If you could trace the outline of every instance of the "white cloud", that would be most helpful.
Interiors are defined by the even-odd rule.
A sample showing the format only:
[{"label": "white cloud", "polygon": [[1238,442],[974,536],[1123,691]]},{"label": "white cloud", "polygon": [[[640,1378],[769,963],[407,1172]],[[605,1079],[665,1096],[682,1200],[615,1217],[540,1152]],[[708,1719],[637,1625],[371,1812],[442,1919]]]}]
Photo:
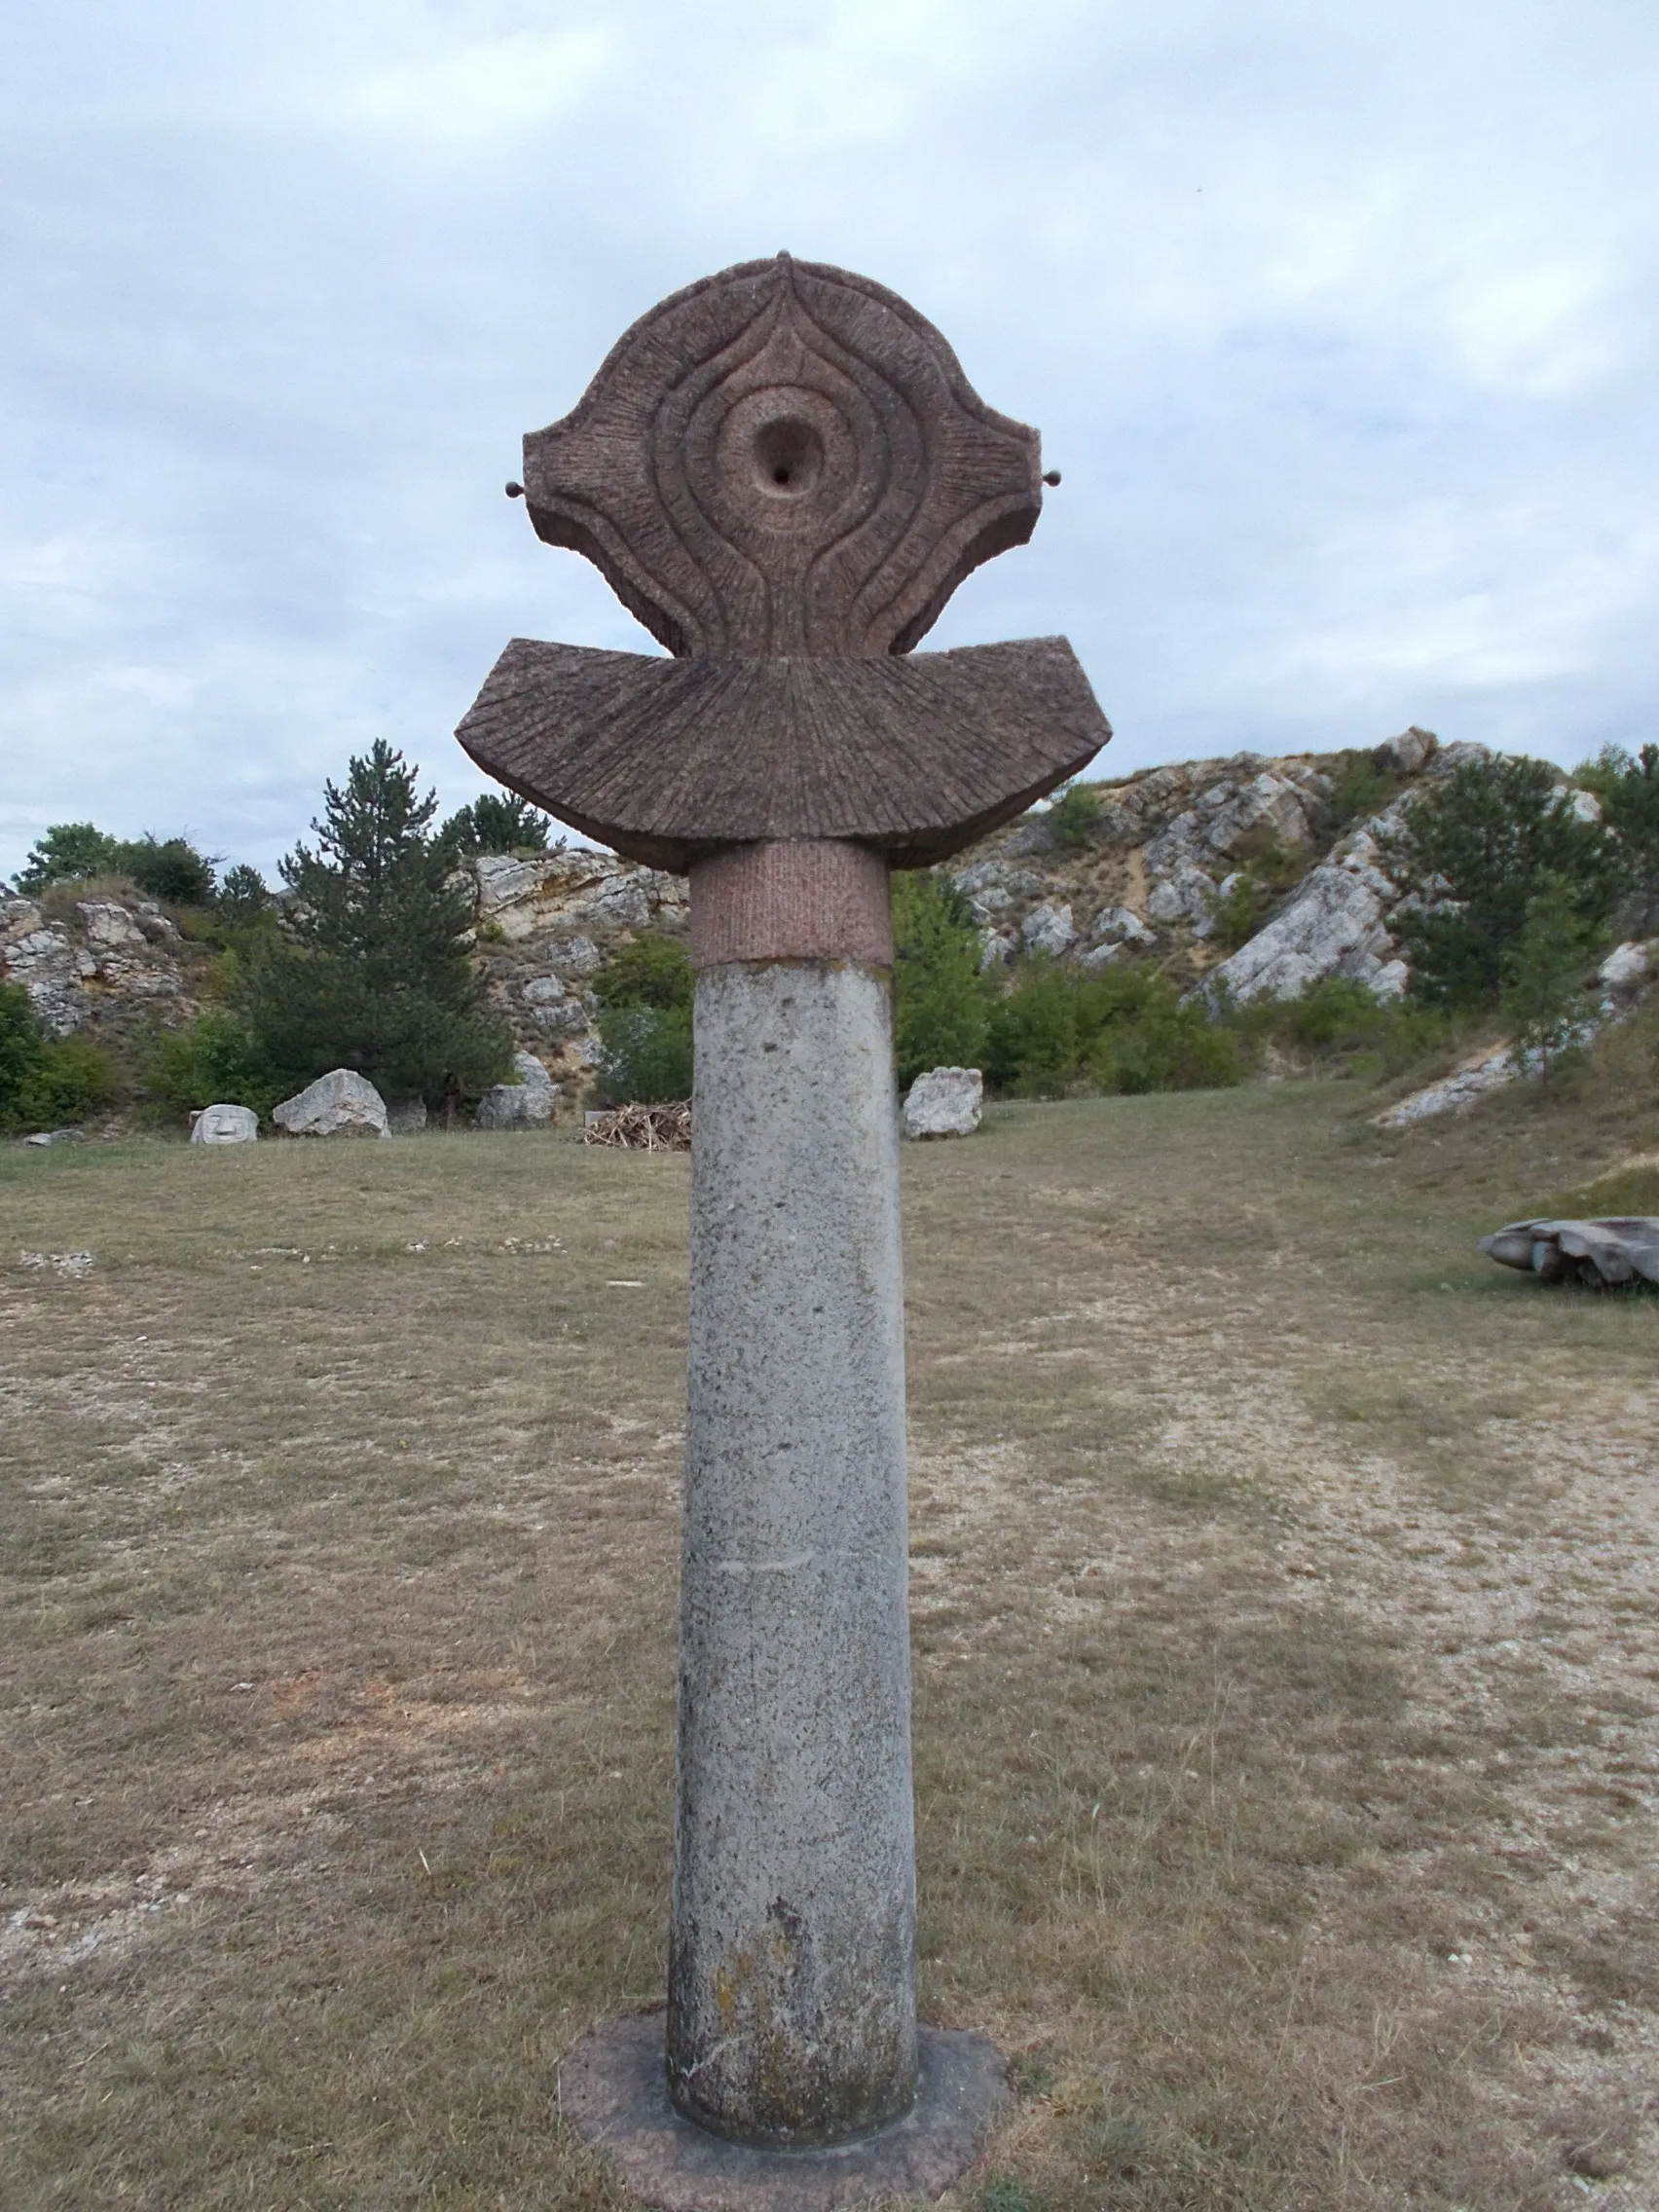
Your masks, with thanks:
[{"label": "white cloud", "polygon": [[318,104],[325,118],[457,147],[487,144],[566,118],[591,96],[621,64],[623,46],[611,29],[594,28],[554,30],[522,29],[484,41],[441,47],[427,55],[350,77]]},{"label": "white cloud", "polygon": [[192,820],[219,850],[269,860],[302,830],[326,773],[376,733],[404,745],[455,804],[478,784],[448,734],[509,634],[646,647],[591,570],[540,546],[501,493],[523,431],[569,409],[622,326],[666,292],[728,262],[787,246],[888,281],[940,322],[989,401],[1039,423],[1064,480],[1032,545],[970,579],[932,643],[1067,628],[1094,675],[1126,765],[1195,750],[1370,742],[1410,720],[1567,757],[1651,732],[1659,455],[1652,438],[1659,150],[1650,129],[1659,17],[1617,0],[1435,1],[1025,0],[170,0],[100,14],[96,39],[52,0],[12,0],[0,39],[0,871],[49,820],[103,814],[116,830]]}]

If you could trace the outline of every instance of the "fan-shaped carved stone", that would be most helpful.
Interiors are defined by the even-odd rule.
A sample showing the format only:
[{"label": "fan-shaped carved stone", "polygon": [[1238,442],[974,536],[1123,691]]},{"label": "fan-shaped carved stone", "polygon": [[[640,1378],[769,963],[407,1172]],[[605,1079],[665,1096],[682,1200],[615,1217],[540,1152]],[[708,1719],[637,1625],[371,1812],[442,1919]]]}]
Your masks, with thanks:
[{"label": "fan-shaped carved stone", "polygon": [[859,655],[907,652],[927,631],[957,585],[976,566],[1030,536],[1042,506],[1039,435],[989,408],[975,394],[943,336],[897,295],[865,278],[784,255],[727,270],[666,300],[625,333],[570,417],[525,439],[524,488],[537,534],[595,561],[623,603],[675,655]]},{"label": "fan-shaped carved stone", "polygon": [[1089,759],[1112,734],[1067,641],[1053,637],[905,657],[744,659],[713,654],[681,661],[517,640],[509,644],[457,735],[485,772],[576,829],[647,865],[679,871],[726,844],[766,840],[848,839],[878,848],[903,866],[940,861],[1021,810]]}]

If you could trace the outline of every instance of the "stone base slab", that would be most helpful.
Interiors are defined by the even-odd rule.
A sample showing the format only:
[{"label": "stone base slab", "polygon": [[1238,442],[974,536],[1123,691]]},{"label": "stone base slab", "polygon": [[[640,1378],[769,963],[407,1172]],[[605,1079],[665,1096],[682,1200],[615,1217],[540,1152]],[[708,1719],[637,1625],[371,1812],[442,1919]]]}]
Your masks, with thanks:
[{"label": "stone base slab", "polygon": [[672,2106],[666,2084],[664,2013],[659,2010],[608,2021],[575,2046],[560,2069],[560,2112],[585,2141],[610,2158],[626,2186],[658,2212],[832,2212],[877,2199],[937,2197],[974,2162],[992,2124],[1011,2100],[1003,2064],[990,2040],[976,2031],[920,2030],[918,2099],[908,2115],[873,2136],[819,2152],[773,2151],[733,2144],[686,2121]]}]

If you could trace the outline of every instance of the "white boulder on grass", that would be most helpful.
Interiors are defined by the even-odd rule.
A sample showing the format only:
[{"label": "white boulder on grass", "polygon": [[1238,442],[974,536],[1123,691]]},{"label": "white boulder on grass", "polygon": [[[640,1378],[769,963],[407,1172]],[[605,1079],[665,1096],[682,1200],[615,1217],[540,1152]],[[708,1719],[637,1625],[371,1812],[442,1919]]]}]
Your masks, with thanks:
[{"label": "white boulder on grass", "polygon": [[193,1117],[189,1140],[192,1144],[210,1145],[242,1144],[256,1141],[258,1136],[258,1117],[252,1110],[239,1104],[215,1103],[203,1109]]},{"label": "white boulder on grass", "polygon": [[543,1064],[534,1055],[520,1050],[512,1056],[516,1082],[493,1087],[481,1098],[474,1118],[478,1126],[491,1131],[544,1126],[552,1120],[558,1089]]},{"label": "white boulder on grass", "polygon": [[979,1126],[984,1084],[979,1069],[940,1066],[918,1076],[902,1106],[903,1135],[914,1140],[967,1136]]},{"label": "white boulder on grass", "polygon": [[299,1093],[276,1106],[271,1119],[291,1135],[314,1137],[345,1136],[388,1137],[387,1106],[375,1086],[356,1071],[341,1067],[317,1079]]}]

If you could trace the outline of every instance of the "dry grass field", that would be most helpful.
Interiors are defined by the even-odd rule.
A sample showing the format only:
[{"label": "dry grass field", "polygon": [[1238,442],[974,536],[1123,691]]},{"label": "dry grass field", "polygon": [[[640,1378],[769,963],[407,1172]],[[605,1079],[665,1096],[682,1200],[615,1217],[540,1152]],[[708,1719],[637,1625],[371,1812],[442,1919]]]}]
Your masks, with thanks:
[{"label": "dry grass field", "polygon": [[[1570,1188],[1629,1137],[1567,1106],[1383,1140],[1334,1085],[995,1109],[975,1141],[906,1152],[924,2014],[994,2033],[1020,2086],[1016,2114],[947,2204],[981,2212],[1659,2207],[1659,1929],[1653,1886],[1659,1774],[1659,1297],[1552,1293],[1475,1255],[1478,1234]],[[36,2207],[617,2208],[627,2202],[559,2123],[557,2061],[596,2015],[661,1996],[664,1963],[684,1272],[684,1159],[589,1152],[558,1137],[433,1137],[212,1152],[137,1142],[0,1156],[5,1788],[0,1823],[0,2204]]]}]

